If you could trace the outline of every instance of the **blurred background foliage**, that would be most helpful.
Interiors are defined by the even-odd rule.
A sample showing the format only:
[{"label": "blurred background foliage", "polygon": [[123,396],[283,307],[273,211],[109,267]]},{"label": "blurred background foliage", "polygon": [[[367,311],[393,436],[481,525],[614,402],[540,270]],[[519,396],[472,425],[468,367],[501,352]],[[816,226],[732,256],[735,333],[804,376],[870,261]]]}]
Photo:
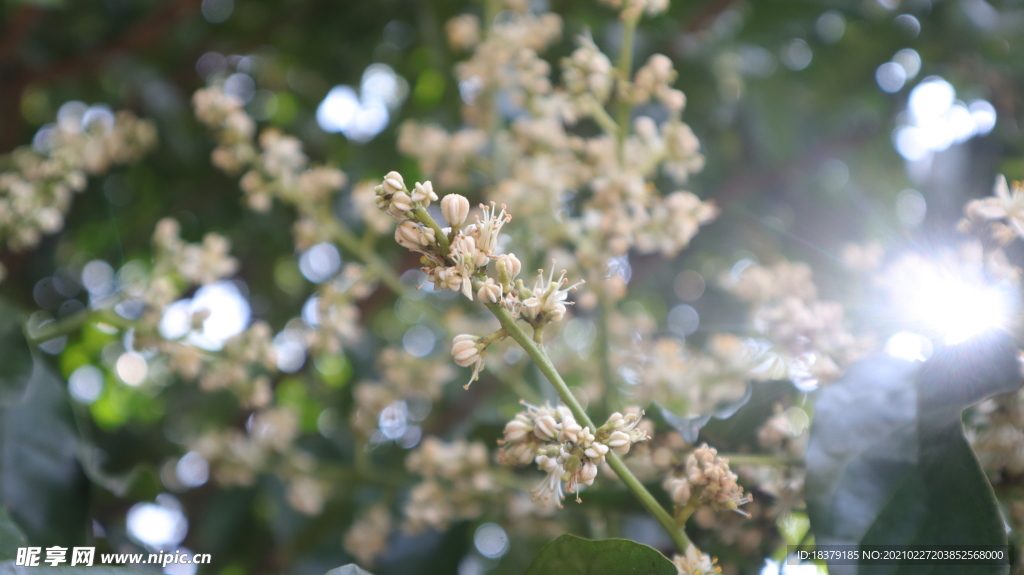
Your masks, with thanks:
[{"label": "blurred background foliage", "polygon": [[[876,240],[887,246],[948,243],[965,199],[990,193],[993,172],[1024,178],[1019,94],[1024,93],[1024,3],[1019,0],[871,0],[783,1],[703,0],[678,3],[638,29],[637,63],[656,51],[672,57],[688,102],[684,116],[702,142],[708,167],[690,181],[689,189],[718,203],[724,214],[667,266],[654,257],[633,260],[633,298],[659,319],[682,301],[674,286],[681,270],[698,270],[707,280],[707,293],[692,304],[702,320],[696,337],[740,323],[734,301],[714,286],[715,275],[745,257],[768,263],[779,256],[811,263],[824,292],[856,301],[838,261],[843,243]],[[460,126],[460,90],[450,68],[460,57],[445,42],[444,22],[461,12],[483,13],[477,2],[413,0],[8,0],[0,10],[0,153],[29,143],[69,100],[130,110],[157,123],[160,144],[142,162],[89,181],[87,191],[76,197],[65,228],[29,253],[0,252],[7,273],[0,295],[23,310],[64,317],[83,307],[89,295],[82,289],[57,294],[52,283],[98,258],[118,269],[129,260],[147,258],[154,224],[165,215],[177,218],[189,242],[213,230],[230,238],[254,315],[278,329],[299,313],[315,285],[302,276],[293,247],[287,206],[259,214],[243,208],[237,183],[208,162],[214,142],[192,115],[189,95],[214,77],[232,84],[256,119],[302,138],[312,159],[344,169],[351,183],[398,169],[414,182],[418,167],[395,152],[397,128],[407,117],[433,121],[451,130]],[[102,549],[132,548],[124,517],[131,506],[173,490],[160,475],[169,458],[180,457],[179,430],[211,421],[241,425],[246,417],[228,398],[175,387],[151,392],[118,384],[107,369],[102,393],[93,403],[72,402],[22,425],[5,416],[3,442],[36,441],[58,461],[79,433],[93,451],[69,470],[28,465],[8,447],[0,474],[31,470],[38,479],[5,484],[4,503],[13,512],[45,499],[52,507],[24,512],[22,527],[33,541],[69,545],[89,539]],[[210,484],[174,493],[189,522],[183,545],[215,557],[205,573],[318,573],[349,560],[339,542],[357,504],[380,497],[380,485],[354,484],[319,517],[307,518],[288,508],[277,480],[265,477],[252,487],[223,489]],[[351,461],[354,441],[342,431],[324,432],[325,413],[344,413],[351,403],[351,383],[374,372],[375,345],[369,344],[275,381],[275,398],[300,412],[303,447],[327,460]],[[425,431],[451,438],[467,433],[493,444],[513,402],[488,376],[468,393],[451,384],[445,405],[424,422]],[[386,560],[379,573],[454,573],[473,542],[474,524],[460,523],[448,532],[411,539]],[[341,133],[326,131],[316,112],[334,87],[347,86],[366,100],[368,69],[394,80],[387,117]],[[549,7],[564,17],[563,39],[544,55],[554,64],[572,49],[574,37],[588,31],[605,53],[616,54],[622,27],[612,11],[593,2],[552,0]],[[955,99],[969,111],[968,124],[921,128],[954,132],[915,141],[908,101],[916,86],[929,83],[955,89]],[[97,363],[116,337],[90,326],[51,352],[48,360],[64,378],[83,365]],[[400,344],[408,324],[396,313],[391,295],[382,290],[361,304],[364,323],[384,342]],[[521,573],[546,537],[517,543],[492,573]],[[587,500],[610,499],[625,516],[638,510],[627,494],[593,489]],[[744,431],[724,424],[708,428],[721,442],[749,440],[756,423]],[[401,468],[402,449],[391,444],[373,452],[384,468]],[[575,508],[567,511],[569,530],[592,535],[591,517]],[[60,401],[60,381],[34,387],[33,402]],[[407,253],[382,241],[396,271],[416,266]],[[764,556],[792,532],[763,542]],[[736,561],[744,572],[758,572],[763,563]],[[768,417],[770,400],[747,407]],[[345,220],[348,206],[342,193],[337,208]]]}]

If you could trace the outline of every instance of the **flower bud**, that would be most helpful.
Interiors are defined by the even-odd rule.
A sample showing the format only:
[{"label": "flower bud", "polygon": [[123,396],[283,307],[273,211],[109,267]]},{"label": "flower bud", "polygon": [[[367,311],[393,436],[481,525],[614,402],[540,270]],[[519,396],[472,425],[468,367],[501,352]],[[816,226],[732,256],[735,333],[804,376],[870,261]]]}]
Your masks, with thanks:
[{"label": "flower bud", "polygon": [[602,460],[609,450],[607,445],[599,443],[594,443],[585,450],[585,455],[589,458],[596,460]]},{"label": "flower bud", "polygon": [[593,462],[589,462],[584,463],[578,474],[578,482],[585,485],[591,485],[596,477],[599,468]]},{"label": "flower bud", "polygon": [[558,437],[560,441],[571,441],[578,444],[580,441],[580,435],[584,432],[584,428],[578,424],[574,418],[570,417],[563,417],[561,432]]},{"label": "flower bud", "polygon": [[421,183],[417,182],[411,195],[411,198],[413,202],[422,204],[425,207],[429,205],[432,201],[437,201],[438,197],[434,191],[431,182],[427,181],[428,182]]},{"label": "flower bud", "polygon": [[474,364],[480,357],[480,350],[477,345],[478,338],[470,334],[459,334],[453,339],[452,354],[456,364],[463,367],[468,367]]},{"label": "flower bud", "polygon": [[470,206],[468,199],[461,195],[457,194],[447,194],[441,201],[441,207],[442,213],[446,221],[453,227],[457,227],[462,225],[468,217]]},{"label": "flower bud", "polygon": [[535,418],[535,427],[534,432],[537,437],[546,441],[552,440],[558,435],[559,429],[559,425],[551,415],[543,415]]},{"label": "flower bud", "polygon": [[521,263],[514,254],[505,254],[497,257],[498,280],[501,285],[511,287],[512,283],[521,270]]},{"label": "flower bud", "polygon": [[502,290],[501,286],[497,285],[492,278],[488,278],[486,282],[481,285],[477,293],[477,297],[481,300],[490,303],[496,303],[502,298]]},{"label": "flower bud", "polygon": [[411,221],[405,221],[396,228],[395,237],[397,243],[406,248],[412,250],[416,250],[426,246],[431,245],[435,242],[435,234],[433,229],[422,226]]},{"label": "flower bud", "polygon": [[383,183],[383,190],[388,196],[405,190],[405,185],[403,177],[398,172],[392,171],[385,176]]},{"label": "flower bud", "polygon": [[402,191],[398,191],[392,196],[389,209],[391,213],[397,216],[402,216],[408,211],[412,210],[412,201],[409,195]]},{"label": "flower bud", "polygon": [[517,442],[525,438],[533,429],[529,423],[517,418],[508,422],[504,430],[504,438],[506,442],[513,443]]},{"label": "flower bud", "polygon": [[679,505],[686,505],[689,501],[691,494],[691,489],[689,484],[685,479],[677,478],[673,478],[665,482],[665,488],[668,492],[673,502]]}]

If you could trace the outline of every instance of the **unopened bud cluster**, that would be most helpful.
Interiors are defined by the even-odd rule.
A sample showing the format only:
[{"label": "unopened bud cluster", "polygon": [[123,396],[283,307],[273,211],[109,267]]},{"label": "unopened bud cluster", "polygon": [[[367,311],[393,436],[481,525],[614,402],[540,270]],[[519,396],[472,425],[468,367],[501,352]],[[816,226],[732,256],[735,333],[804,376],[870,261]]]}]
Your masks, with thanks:
[{"label": "unopened bud cluster", "polygon": [[115,115],[107,111],[95,115],[96,121],[87,121],[87,116],[71,114],[53,127],[39,132],[36,147],[23,146],[0,158],[3,169],[0,173],[0,241],[15,252],[35,247],[44,234],[52,234],[63,228],[65,215],[70,207],[74,194],[85,189],[88,175],[99,176],[115,166],[138,162],[157,142],[156,128],[151,121],[139,119],[130,112],[119,112]]},{"label": "unopened bud cluster", "polygon": [[410,453],[406,460],[406,467],[410,472],[423,476],[424,480],[412,489],[404,507],[405,521],[402,529],[409,533],[416,533],[428,528],[444,530],[453,522],[480,517],[483,503],[499,489],[493,480],[487,448],[482,442],[468,442],[461,439],[448,443],[428,435],[419,448]]},{"label": "unopened bud cluster", "polygon": [[634,413],[613,413],[604,425],[595,430],[579,424],[568,407],[563,405],[538,407],[524,403],[527,408],[507,424],[504,430],[504,439],[499,441],[502,446],[501,461],[513,465],[524,465],[532,461],[548,475],[534,490],[534,497],[546,504],[551,500],[560,507],[565,491],[578,494],[580,485],[591,485],[596,477],[599,465],[603,464],[610,449],[621,455],[628,453],[632,445],[648,439],[647,431],[637,428],[641,415]]},{"label": "unopened bud cluster", "polygon": [[664,481],[663,486],[675,503],[677,511],[687,508],[692,509],[699,505],[706,505],[715,510],[730,510],[739,511],[738,507],[751,501],[751,496],[743,494],[743,489],[737,482],[738,476],[730,470],[728,459],[718,457],[717,450],[704,444],[688,456],[683,470],[671,475]]}]

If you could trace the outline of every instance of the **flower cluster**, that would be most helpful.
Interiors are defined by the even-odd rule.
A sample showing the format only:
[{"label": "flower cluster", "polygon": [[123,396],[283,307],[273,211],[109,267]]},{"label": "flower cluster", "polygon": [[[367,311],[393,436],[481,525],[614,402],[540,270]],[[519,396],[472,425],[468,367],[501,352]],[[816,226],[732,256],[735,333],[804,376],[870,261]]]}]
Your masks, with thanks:
[{"label": "flower cluster", "polygon": [[499,490],[493,480],[488,451],[483,443],[458,440],[447,444],[433,436],[424,438],[421,446],[406,457],[406,467],[410,472],[424,477],[424,481],[414,486],[404,507],[405,521],[403,528],[406,532],[415,533],[428,528],[443,530],[453,522],[478,517],[485,501]]},{"label": "flower cluster", "polygon": [[711,557],[707,554],[701,553],[692,543],[685,551],[684,555],[674,555],[673,562],[677,567],[679,575],[716,575],[722,573],[722,569],[717,564],[717,560]]},{"label": "flower cluster", "polygon": [[342,541],[344,549],[354,556],[363,565],[373,565],[380,554],[386,549],[392,526],[391,516],[387,508],[381,505],[376,505],[362,512],[344,535]]},{"label": "flower cluster", "polygon": [[523,465],[533,461],[548,475],[534,490],[535,497],[544,503],[553,502],[560,507],[566,491],[577,494],[578,503],[580,485],[591,485],[610,449],[621,455],[628,453],[633,444],[649,439],[646,430],[637,427],[642,415],[635,413],[613,413],[603,425],[595,430],[580,425],[568,407],[563,405],[538,407],[524,403],[527,409],[508,422],[504,430],[504,439],[499,442],[502,446],[501,459],[508,464]]},{"label": "flower cluster", "polygon": [[[547,65],[536,55],[560,35],[560,20],[554,14],[522,15],[497,20],[476,47],[471,58],[458,67],[469,127],[485,142],[483,131],[511,117],[506,129],[499,129],[487,149],[493,157],[459,156],[494,174],[496,185],[491,188],[519,216],[528,218],[530,231],[542,250],[561,244],[570,248],[568,258],[558,257],[574,275],[584,276],[613,300],[618,290],[600,275],[608,260],[635,251],[673,256],[688,245],[699,228],[716,218],[718,208],[687,191],[677,189],[663,195],[652,183],[660,169],[678,184],[704,167],[698,139],[680,118],[686,99],[673,85],[676,75],[669,58],[656,54],[633,75],[615,74],[610,60],[589,37],[582,37],[571,56],[562,60],[562,85],[553,85]],[[437,175],[440,159],[424,157],[439,153],[448,135],[438,128],[409,125],[402,152],[419,159],[425,173]],[[617,106],[657,105],[665,110],[650,115],[667,119],[656,121],[644,114],[620,127],[605,108],[610,102]],[[635,20],[642,13],[657,14],[666,8],[666,1],[614,3],[628,20]],[[604,132],[588,138],[574,133],[574,126],[583,118],[592,118]],[[468,21],[461,16],[452,21],[451,29],[468,29]],[[510,103],[516,111],[500,110],[496,102]],[[423,145],[423,139],[427,136],[439,145]]]},{"label": "flower cluster", "polygon": [[871,339],[854,336],[845,323],[843,307],[839,303],[817,299],[817,288],[811,278],[811,269],[805,264],[784,262],[769,266],[751,265],[741,271],[737,277],[724,280],[726,287],[739,298],[752,304],[751,315],[753,326],[765,336],[771,345],[771,353],[761,365],[759,376],[763,379],[790,379],[810,385],[832,381],[841,375],[843,368],[864,355],[872,345]]},{"label": "flower cluster", "polygon": [[700,505],[706,505],[715,510],[728,510],[739,511],[738,507],[752,500],[749,495],[744,495],[742,487],[737,483],[738,476],[730,470],[727,459],[718,457],[717,450],[709,447],[705,444],[695,450],[687,458],[684,469],[667,477],[663,484],[676,506],[677,512],[689,508],[691,511]]},{"label": "flower cluster", "polygon": [[245,432],[235,428],[209,431],[192,441],[190,447],[204,457],[210,464],[213,476],[220,483],[226,485],[253,485],[259,472],[275,472],[287,485],[286,497],[293,508],[305,514],[314,515],[320,513],[329,491],[329,484],[315,476],[317,464],[315,457],[309,453],[295,447],[294,440],[299,433],[296,413],[282,406],[258,411],[251,416],[247,423]]},{"label": "flower cluster", "polygon": [[[142,304],[137,323],[144,343],[156,346],[160,342],[149,337],[155,333],[167,307],[192,287],[211,284],[234,274],[238,267],[238,261],[229,254],[230,244],[225,237],[213,233],[207,234],[201,243],[189,243],[180,238],[180,225],[171,217],[159,221],[153,235],[153,258],[149,272],[145,271],[146,266],[135,264],[140,272],[120,274],[120,292],[93,302],[94,307],[109,307],[121,301],[130,301]],[[193,328],[199,329],[205,319],[205,312],[198,312],[192,319]],[[182,374],[194,371],[183,365]]]},{"label": "flower cluster", "polygon": [[170,370],[186,380],[199,380],[201,389],[208,392],[227,389],[236,396],[243,407],[252,408],[266,407],[272,399],[270,374],[276,370],[276,356],[271,343],[271,329],[265,322],[256,322],[243,332],[227,340],[223,349],[216,353],[206,352],[184,341],[161,340],[156,346],[166,358],[165,363]]},{"label": "flower cluster", "polygon": [[180,224],[172,218],[164,218],[158,222],[153,236],[154,250],[154,273],[162,275],[176,273],[186,282],[196,285],[206,285],[233,274],[237,271],[238,261],[230,256],[230,242],[222,236],[212,233],[205,234],[201,244],[190,244],[180,239]]},{"label": "flower cluster", "polygon": [[974,415],[969,436],[972,445],[982,465],[994,483],[999,483],[1018,477],[1024,476],[1024,407],[1020,393],[1000,396],[987,401],[980,405]]},{"label": "flower cluster", "polygon": [[361,381],[354,387],[353,398],[355,404],[350,417],[351,428],[364,438],[371,438],[378,432],[381,414],[388,406],[397,405],[407,406],[412,401],[428,405],[440,398],[443,383],[451,379],[453,370],[448,362],[438,360],[429,363],[425,360],[415,358],[395,348],[386,348],[380,352],[377,363],[379,381]]},{"label": "flower cluster", "polygon": [[[438,199],[431,182],[418,183],[410,191],[399,173],[391,171],[375,189],[378,209],[388,214],[398,222],[394,237],[398,244],[421,255],[422,271],[437,290],[459,291],[470,300],[478,299],[484,303],[504,307],[515,318],[521,318],[537,329],[565,317],[568,293],[580,284],[568,285],[564,271],[556,280],[553,269],[546,277],[541,269],[531,289],[518,277],[522,264],[514,254],[500,254],[499,238],[502,228],[513,217],[503,208],[499,212],[494,204],[480,206],[482,213],[472,224],[466,225],[470,210],[469,200],[458,194],[448,194],[439,200],[441,212],[448,226],[442,229],[427,211],[427,207]],[[470,381],[474,381],[484,366],[483,358],[489,345],[506,335],[502,330],[487,337],[478,337],[468,334],[457,335],[453,341],[452,353],[457,365],[474,368]],[[489,277],[486,270],[493,261],[496,277]]]},{"label": "flower cluster", "polygon": [[992,196],[971,201],[965,207],[965,219],[957,226],[963,232],[980,231],[986,227],[989,234],[999,245],[1006,246],[1018,238],[1024,238],[1024,184],[1014,181],[1012,189],[1004,176],[1000,175],[996,180]]},{"label": "flower cluster", "polygon": [[82,114],[62,113],[61,121],[40,131],[35,148],[25,146],[0,159],[0,241],[4,241],[9,249],[19,251],[34,247],[40,240],[42,235],[56,232],[63,228],[65,215],[69,209],[74,193],[85,190],[88,175],[101,175],[114,166],[138,162],[155,145],[157,137],[155,126],[151,121],[139,119],[129,112],[120,112],[115,115],[106,110],[100,113],[86,115],[84,105],[80,105]]},{"label": "flower cluster", "polygon": [[311,166],[300,141],[271,127],[259,134],[257,147],[255,122],[245,111],[241,100],[217,87],[209,87],[198,91],[192,96],[196,117],[215,132],[219,141],[211,156],[213,164],[229,175],[241,174],[240,185],[251,208],[258,211],[268,211],[274,198],[296,207],[299,213],[294,232],[297,245],[301,250],[330,239],[330,226],[324,225],[324,216],[330,213],[330,199],[347,182],[344,173],[334,168],[322,166]]}]

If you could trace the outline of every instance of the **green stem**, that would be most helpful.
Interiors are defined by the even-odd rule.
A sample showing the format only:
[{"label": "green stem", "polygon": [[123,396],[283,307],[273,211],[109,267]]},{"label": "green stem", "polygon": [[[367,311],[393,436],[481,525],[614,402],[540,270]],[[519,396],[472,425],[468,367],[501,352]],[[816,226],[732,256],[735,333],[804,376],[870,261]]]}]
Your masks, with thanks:
[{"label": "green stem", "polygon": [[595,99],[591,101],[590,106],[592,110],[592,114],[595,121],[608,135],[618,138],[620,131],[618,124],[598,101]]},{"label": "green stem", "polygon": [[413,210],[414,220],[429,227],[434,231],[436,240],[441,250],[441,255],[446,257],[449,253],[449,249],[450,243],[448,238],[444,233],[441,227],[437,223],[423,207],[418,207]]},{"label": "green stem", "polygon": [[26,339],[33,344],[39,344],[60,337],[72,334],[91,321],[99,321],[123,328],[131,328],[135,323],[121,317],[109,309],[86,309],[61,320],[47,324],[35,329],[27,330]]},{"label": "green stem", "polygon": [[607,407],[610,393],[613,389],[613,370],[611,362],[611,349],[608,326],[608,312],[609,304],[604,294],[604,289],[599,289],[599,299],[596,317],[597,323],[597,337],[599,378],[605,389],[603,396],[606,408]]},{"label": "green stem", "polygon": [[[592,429],[598,429],[592,421],[551,362],[546,353],[516,322],[508,310],[497,304],[487,304],[488,309],[493,313],[507,333],[520,345],[556,389],[562,401],[570,410],[580,423]],[[691,543],[688,537],[668,512],[664,509],[631,471],[616,453],[610,451],[607,456],[607,462],[612,469],[643,505],[663,527],[676,544],[680,551],[685,552]]]},{"label": "green stem", "polygon": [[354,254],[396,295],[405,296],[410,300],[419,304],[425,315],[441,327],[445,325],[444,317],[431,305],[412,296],[412,288],[403,282],[388,263],[363,241],[359,240],[340,220],[332,219],[325,222],[330,224],[334,232],[333,237],[343,248]]},{"label": "green stem", "polygon": [[385,261],[371,249],[367,249],[351,231],[338,220],[333,220],[334,239],[344,248],[358,257],[366,266],[380,277],[381,281],[397,294],[404,295],[408,293],[408,287]]},{"label": "green stem", "polygon": [[720,453],[719,457],[728,460],[730,466],[780,466],[803,465],[802,459],[798,457],[782,455],[766,455],[736,454]]},{"label": "green stem", "polygon": [[626,137],[629,132],[629,127],[631,104],[628,100],[626,86],[631,82],[633,53],[635,32],[640,14],[626,18],[623,22],[623,32],[622,43],[618,63],[616,68],[619,84],[617,107],[617,123],[618,127],[617,140],[617,146],[620,165],[624,165],[625,159],[625,143]]}]

